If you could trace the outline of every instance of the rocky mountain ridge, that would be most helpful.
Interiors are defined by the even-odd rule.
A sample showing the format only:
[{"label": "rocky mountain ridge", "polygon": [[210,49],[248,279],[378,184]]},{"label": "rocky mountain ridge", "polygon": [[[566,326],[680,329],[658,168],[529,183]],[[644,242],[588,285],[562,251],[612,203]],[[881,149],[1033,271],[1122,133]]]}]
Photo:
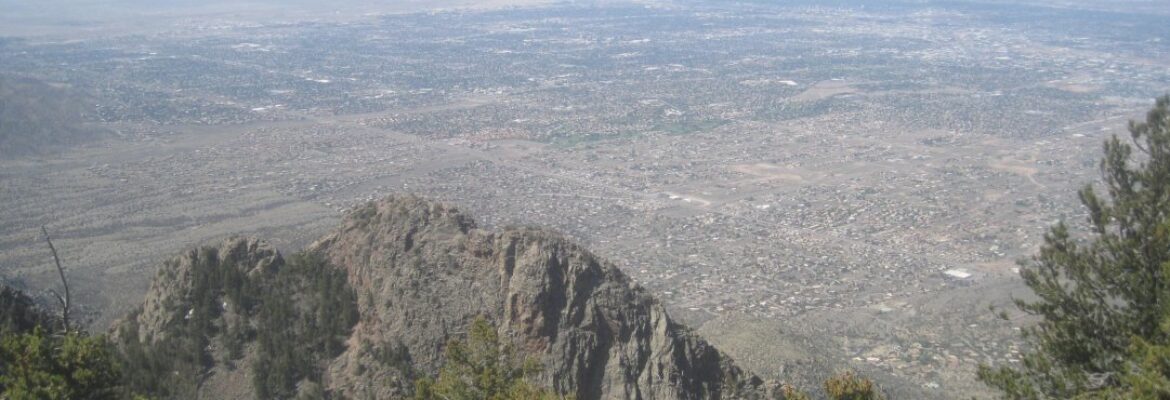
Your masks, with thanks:
[{"label": "rocky mountain ridge", "polygon": [[[532,228],[509,228],[496,232],[478,229],[473,220],[453,207],[413,197],[392,197],[360,207],[346,217],[341,226],[289,260],[256,239],[232,238],[213,248],[188,252],[164,264],[142,308],[118,323],[117,339],[126,345],[157,343],[170,332],[187,332],[199,360],[184,374],[193,376],[193,390],[240,396],[241,375],[250,375],[253,386],[284,387],[299,396],[325,395],[346,398],[400,398],[408,396],[417,377],[434,375],[443,362],[443,348],[449,340],[461,337],[475,317],[484,317],[522,354],[539,360],[544,368],[536,384],[581,399],[702,399],[771,397],[773,390],[762,379],[738,367],[731,359],[670,317],[661,304],[614,266],[552,231]],[[293,361],[311,366],[274,378],[268,375],[272,367],[256,368],[257,362],[285,362],[272,357],[272,335],[281,325],[268,325],[275,303],[289,304],[284,314],[313,322],[290,330],[295,337],[315,343],[304,348],[309,357]],[[276,278],[289,269],[299,271],[295,291],[255,289],[290,285]],[[339,288],[318,276],[340,273],[347,287]],[[355,319],[329,317],[353,308]],[[249,298],[248,291],[265,292]]]}]

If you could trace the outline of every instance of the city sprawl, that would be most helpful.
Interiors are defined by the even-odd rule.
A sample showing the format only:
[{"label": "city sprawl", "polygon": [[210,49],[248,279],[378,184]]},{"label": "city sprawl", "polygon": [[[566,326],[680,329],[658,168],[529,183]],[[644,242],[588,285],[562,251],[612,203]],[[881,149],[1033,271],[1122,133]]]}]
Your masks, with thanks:
[{"label": "city sprawl", "polygon": [[0,161],[0,274],[35,288],[54,282],[56,272],[37,238],[42,224],[57,230],[63,258],[76,275],[78,295],[96,321],[106,323],[142,296],[160,258],[193,244],[241,232],[272,238],[278,246],[293,248],[321,234],[353,206],[393,193],[414,193],[467,208],[486,226],[546,225],[580,241],[618,265],[667,304],[670,310],[757,372],[783,378],[793,371],[855,367],[911,395],[963,399],[986,390],[972,376],[977,363],[1016,363],[1015,328],[1028,319],[1008,307],[1011,320],[1002,322],[988,306],[1008,306],[1012,296],[1025,296],[1015,261],[1035,253],[1047,228],[1058,221],[1085,226],[1074,190],[1097,179],[1101,142],[1148,109],[1151,99],[1170,88],[1170,28],[1163,16],[1106,3],[1087,9],[982,3],[928,4],[885,2],[868,6],[680,1],[597,5],[559,4],[502,9],[373,15],[323,21],[213,22],[192,18],[152,32],[74,40],[0,38],[0,69],[86,96],[84,124],[109,137],[56,155]]}]

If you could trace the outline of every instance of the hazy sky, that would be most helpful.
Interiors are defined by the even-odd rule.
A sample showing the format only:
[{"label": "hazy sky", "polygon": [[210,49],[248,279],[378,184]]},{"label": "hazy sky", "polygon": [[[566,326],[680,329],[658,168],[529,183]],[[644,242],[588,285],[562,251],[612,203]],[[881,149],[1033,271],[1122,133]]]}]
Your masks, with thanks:
[{"label": "hazy sky", "polygon": [[[99,35],[152,32],[173,29],[176,21],[207,23],[265,23],[310,20],[341,20],[372,14],[414,12],[456,8],[492,8],[566,2],[615,3],[631,2],[642,3],[717,3],[734,4],[735,0],[388,0],[372,1],[350,0],[251,0],[245,1],[217,0],[0,0],[0,36],[56,36],[76,38]],[[1027,4],[1055,7],[1165,15],[1170,16],[1170,7],[1166,7],[1168,0],[824,0],[834,6],[871,4],[887,2],[934,4],[944,8],[955,3]],[[783,3],[790,0],[756,0]],[[804,3],[817,0],[795,0]]]},{"label": "hazy sky", "polygon": [[178,20],[238,22],[273,22],[291,20],[322,20],[350,18],[368,14],[416,12],[440,9],[463,8],[491,8],[542,4],[548,0],[393,0],[371,1],[347,0],[251,0],[247,1],[215,0],[0,0],[0,36],[77,35],[132,33],[170,28]]}]

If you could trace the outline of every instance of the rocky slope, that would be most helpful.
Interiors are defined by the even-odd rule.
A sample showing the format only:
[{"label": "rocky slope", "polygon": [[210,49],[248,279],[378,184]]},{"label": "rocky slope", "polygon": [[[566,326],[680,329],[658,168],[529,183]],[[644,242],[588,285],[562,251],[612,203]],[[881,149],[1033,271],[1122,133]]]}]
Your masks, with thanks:
[{"label": "rocky slope", "polygon": [[187,251],[167,261],[161,266],[141,307],[115,323],[111,339],[120,349],[132,391],[160,398],[190,398],[204,392],[214,393],[216,398],[248,398],[255,393],[250,382],[251,368],[235,368],[253,364],[256,360],[253,342],[259,318],[260,283],[271,280],[285,263],[282,255],[264,242],[249,238],[229,238],[216,245]]},{"label": "rocky slope", "polygon": [[31,331],[37,327],[47,330],[52,330],[59,321],[46,310],[42,308],[23,292],[0,281],[0,334],[11,333],[22,333]]},{"label": "rocky slope", "polygon": [[[140,342],[156,343],[166,339],[171,328],[188,320],[196,305],[193,300],[202,282],[194,277],[198,270],[226,264],[238,269],[245,275],[256,276],[263,274],[272,274],[272,270],[283,263],[281,255],[266,243],[253,238],[228,238],[216,246],[190,250],[166,262],[156,276],[140,310],[131,313],[127,321],[119,322],[119,327],[136,326],[134,334]],[[239,307],[224,300],[221,306],[227,314],[240,314],[233,309]],[[125,335],[126,331],[116,332],[115,337]]]},{"label": "rocky slope", "polygon": [[[312,244],[305,252],[323,260],[320,267],[343,270],[356,303],[356,324],[330,330],[345,337],[343,349],[322,359],[319,372],[296,375],[298,391],[304,395],[307,387],[350,398],[394,398],[408,395],[414,378],[438,372],[445,344],[464,335],[469,324],[479,315],[491,321],[522,353],[543,362],[542,385],[581,399],[686,399],[761,398],[770,396],[763,380],[738,368],[732,360],[671,319],[664,307],[612,265],[553,232],[529,228],[511,228],[496,232],[477,229],[472,219],[452,207],[412,197],[398,197],[371,203],[349,214],[339,229]],[[153,286],[143,309],[123,322],[120,329],[141,341],[152,341],[193,313],[190,271],[213,264],[231,264],[262,286],[269,271],[283,268],[281,256],[255,240],[233,239],[210,251],[193,251],[167,263]],[[262,318],[267,306],[239,307],[227,300],[227,291],[211,291],[224,311],[212,314],[209,326],[249,324],[263,335],[263,326],[245,321],[227,322],[229,318]],[[209,375],[232,374],[219,366],[225,362],[244,364],[257,362],[256,333],[249,336],[243,356],[224,357],[222,351],[210,357],[214,365]],[[315,285],[307,285],[303,293],[286,295],[289,302],[312,295]],[[230,328],[203,330],[209,335],[224,335]],[[319,308],[317,314],[303,313],[309,319],[333,308]],[[214,253],[216,263],[199,262]]]}]

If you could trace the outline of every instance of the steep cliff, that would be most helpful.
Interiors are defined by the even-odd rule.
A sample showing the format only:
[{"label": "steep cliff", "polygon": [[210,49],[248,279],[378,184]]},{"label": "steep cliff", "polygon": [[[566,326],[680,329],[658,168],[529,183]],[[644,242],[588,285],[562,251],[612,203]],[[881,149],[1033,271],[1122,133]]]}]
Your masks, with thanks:
[{"label": "steep cliff", "polygon": [[[240,395],[223,381],[234,374],[250,373],[254,396],[282,397],[320,392],[347,398],[399,398],[409,394],[416,378],[435,374],[443,363],[443,347],[452,339],[462,338],[477,315],[486,318],[521,354],[541,361],[544,370],[536,383],[579,399],[685,399],[762,398],[770,396],[763,380],[737,367],[731,359],[670,318],[663,306],[612,265],[554,232],[530,228],[511,228],[496,232],[478,229],[470,217],[449,206],[413,197],[394,197],[369,204],[349,214],[340,227],[288,261],[257,240],[232,239],[215,248],[192,251],[166,264],[157,279],[142,310],[128,317],[118,330],[126,343],[156,343],[169,335],[200,336],[190,344],[203,364],[185,372],[195,390],[211,390],[223,395]],[[287,362],[309,364],[286,375],[271,376],[279,354],[295,351],[272,344],[292,341],[316,343],[297,350],[314,356]],[[273,340],[272,332],[287,326],[295,333]],[[340,277],[342,289],[327,279],[319,284],[321,274]],[[231,356],[225,349],[234,343],[244,349]],[[242,284],[232,283],[236,275],[247,277]],[[215,305],[211,311],[201,311],[199,304]],[[287,309],[273,308],[276,304],[298,304]],[[333,317],[351,311],[354,318]]]},{"label": "steep cliff", "polygon": [[[138,341],[156,343],[165,340],[176,332],[178,327],[187,323],[210,300],[221,300],[222,295],[215,293],[214,299],[204,293],[211,290],[209,280],[214,274],[217,279],[224,275],[220,268],[230,268],[245,276],[255,277],[260,275],[273,273],[283,262],[281,255],[266,243],[253,238],[236,238],[228,238],[216,246],[190,250],[165,262],[158,272],[140,310],[132,313],[119,326],[137,328],[132,331]],[[240,314],[240,301],[232,302],[226,301],[219,302],[217,313]],[[117,336],[124,336],[131,331],[115,332]]]},{"label": "steep cliff", "polygon": [[[477,229],[472,219],[449,206],[405,196],[372,203],[352,213],[339,229],[312,245],[310,251],[322,253],[331,264],[347,269],[351,284],[357,288],[361,318],[354,335],[357,342],[403,344],[417,368],[431,374],[440,366],[443,344],[461,335],[474,317],[481,314],[494,322],[503,337],[511,338],[524,352],[541,357],[545,368],[543,383],[562,393],[573,393],[580,399],[697,399],[763,396],[763,381],[737,368],[731,360],[669,317],[662,306],[614,266],[557,234],[541,229],[511,228],[498,233]],[[351,347],[330,370],[335,388],[354,397],[386,395],[388,389],[369,384],[369,379],[354,379],[356,370],[371,370],[370,365],[359,366],[361,347]]]},{"label": "steep cliff", "polygon": [[229,238],[216,245],[187,251],[167,261],[160,267],[141,307],[116,323],[112,333],[113,342],[117,344],[124,360],[126,378],[133,391],[163,398],[195,398],[206,388],[221,398],[247,398],[255,392],[248,377],[251,368],[236,368],[237,363],[246,366],[255,363],[254,351],[244,351],[252,348],[259,319],[261,283],[271,280],[285,263],[281,255],[264,242],[249,238]]},{"label": "steep cliff", "polygon": [[312,254],[300,253],[286,259],[265,243],[255,239],[230,238],[217,245],[189,251],[164,263],[147,295],[144,306],[117,323],[113,336],[120,349],[130,390],[163,398],[191,398],[210,393],[217,398],[291,398],[303,395],[318,398],[314,393],[321,390],[322,374],[329,362],[341,353],[357,319],[356,300],[342,270],[328,266],[323,259]]}]

